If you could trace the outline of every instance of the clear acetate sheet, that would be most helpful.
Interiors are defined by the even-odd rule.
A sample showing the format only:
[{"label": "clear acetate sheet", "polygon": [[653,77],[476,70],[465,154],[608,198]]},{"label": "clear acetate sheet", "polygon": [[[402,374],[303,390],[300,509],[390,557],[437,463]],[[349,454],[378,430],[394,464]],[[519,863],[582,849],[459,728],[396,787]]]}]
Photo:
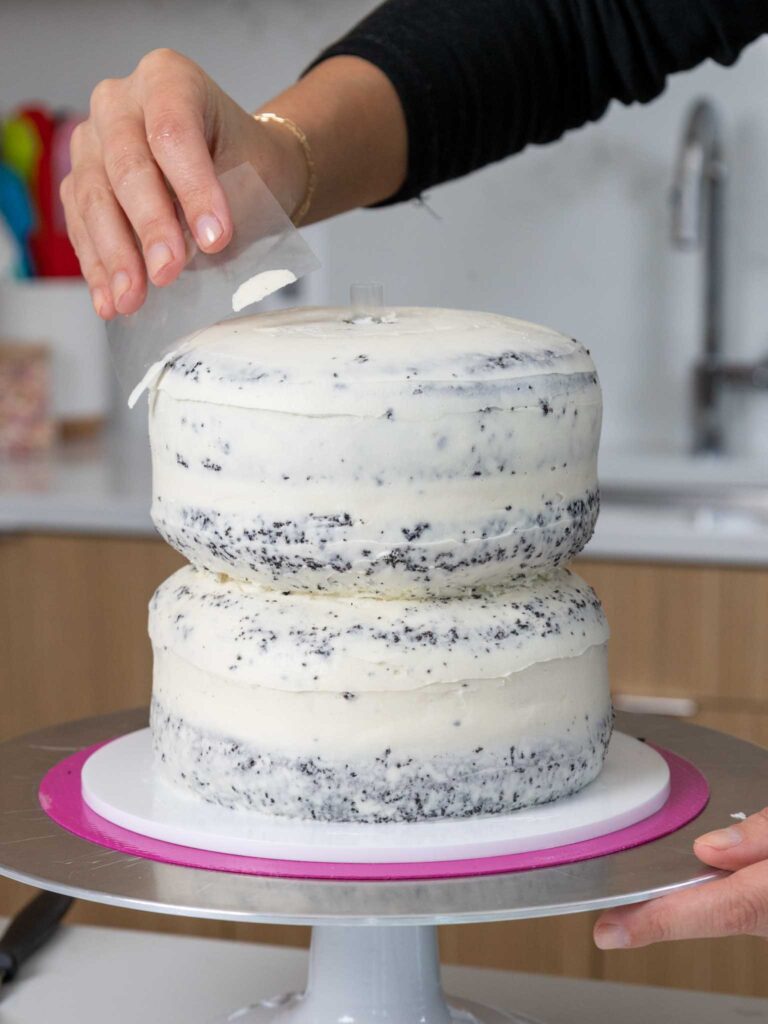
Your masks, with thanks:
[{"label": "clear acetate sheet", "polygon": [[193,254],[177,280],[167,287],[159,288],[150,285],[145,303],[135,314],[115,318],[107,327],[109,347],[122,392],[132,405],[171,355],[194,344],[195,336],[212,324],[233,316],[281,288],[296,281],[320,266],[318,259],[251,164],[243,164],[221,175],[220,180],[232,212],[234,231],[232,240],[221,253],[210,255],[197,250],[185,225],[189,251]]}]

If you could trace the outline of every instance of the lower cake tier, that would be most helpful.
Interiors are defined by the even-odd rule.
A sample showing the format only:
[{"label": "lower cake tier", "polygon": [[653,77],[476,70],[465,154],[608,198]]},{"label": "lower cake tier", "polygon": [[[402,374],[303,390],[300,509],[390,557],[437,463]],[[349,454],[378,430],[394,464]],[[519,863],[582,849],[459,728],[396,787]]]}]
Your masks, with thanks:
[{"label": "lower cake tier", "polygon": [[[200,704],[209,705],[211,717],[186,713],[161,684],[152,705],[152,727],[163,776],[211,802],[232,808],[329,821],[402,821],[499,813],[550,801],[577,792],[599,774],[611,731],[611,715],[606,696],[605,647],[595,647],[583,655],[529,667],[510,679],[475,681],[463,689],[446,683],[417,690],[359,694],[352,701],[343,694],[281,691],[259,688],[244,702],[216,698],[215,680],[171,656],[160,660],[160,674],[182,674]],[[573,694],[563,701],[564,678]]]},{"label": "lower cake tier", "polygon": [[407,602],[273,594],[186,567],[161,586],[151,605],[150,626],[155,656],[152,727],[159,771],[164,778],[208,801],[236,809],[330,821],[405,821],[506,812],[575,793],[600,773],[612,725],[606,658],[607,627],[598,601],[585,583],[565,570],[501,593],[441,601]]}]

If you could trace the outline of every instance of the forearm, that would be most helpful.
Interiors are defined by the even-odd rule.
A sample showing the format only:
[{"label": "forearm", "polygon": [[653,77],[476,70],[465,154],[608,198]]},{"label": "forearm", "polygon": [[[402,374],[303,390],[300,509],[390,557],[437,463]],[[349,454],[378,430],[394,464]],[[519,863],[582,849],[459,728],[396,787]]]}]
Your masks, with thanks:
[{"label": "forearm", "polygon": [[[372,63],[354,56],[339,56],[322,62],[296,83],[260,108],[292,119],[307,135],[316,169],[317,181],[316,190],[305,223],[318,221],[360,206],[366,206],[382,202],[397,192],[405,179],[407,163],[407,133],[401,101],[390,79]],[[279,126],[265,124],[264,131],[285,133],[283,144],[294,149],[292,163],[299,169],[297,204],[306,185],[306,163],[299,143]]]},{"label": "forearm", "polygon": [[408,171],[394,200],[410,198],[429,186],[464,174],[523,149],[527,144],[552,142],[568,130],[600,118],[612,100],[646,102],[661,93],[668,76],[709,59],[732,64],[743,47],[768,28],[768,4],[763,0],[388,0],[320,57],[320,61],[339,54],[356,55],[380,67],[396,87],[405,115],[409,144]]}]

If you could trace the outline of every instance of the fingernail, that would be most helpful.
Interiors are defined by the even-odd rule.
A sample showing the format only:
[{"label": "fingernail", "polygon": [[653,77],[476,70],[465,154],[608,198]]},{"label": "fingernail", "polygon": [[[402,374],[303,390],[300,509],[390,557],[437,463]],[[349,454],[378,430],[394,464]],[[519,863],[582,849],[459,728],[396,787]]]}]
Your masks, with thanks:
[{"label": "fingernail", "polygon": [[173,259],[173,255],[169,246],[163,242],[156,242],[146,251],[146,264],[151,278],[153,278],[163,270]]},{"label": "fingernail", "polygon": [[98,287],[92,290],[91,295],[93,306],[96,313],[101,317],[105,317],[108,306],[108,297],[104,289],[100,287]]},{"label": "fingernail", "polygon": [[714,831],[695,839],[695,843],[699,845],[705,845],[717,850],[726,850],[734,847],[742,842],[743,836],[740,830],[732,827]]},{"label": "fingernail", "polygon": [[199,243],[208,247],[212,246],[221,236],[223,232],[223,228],[218,218],[211,214],[204,214],[196,220],[195,231]]},{"label": "fingernail", "polygon": [[121,301],[130,289],[131,283],[129,275],[124,271],[119,271],[112,277],[111,286],[114,303],[117,310],[121,313]]},{"label": "fingernail", "polygon": [[630,939],[628,934],[622,926],[615,924],[605,924],[599,926],[595,932],[595,942],[599,949],[607,950],[625,948],[629,947],[630,943]]}]

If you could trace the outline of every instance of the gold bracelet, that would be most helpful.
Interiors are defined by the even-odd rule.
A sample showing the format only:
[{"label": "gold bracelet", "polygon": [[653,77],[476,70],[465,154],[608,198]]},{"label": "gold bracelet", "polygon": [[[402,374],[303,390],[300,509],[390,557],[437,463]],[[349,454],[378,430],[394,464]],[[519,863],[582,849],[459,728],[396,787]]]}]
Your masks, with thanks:
[{"label": "gold bracelet", "polygon": [[317,182],[316,168],[310,145],[305,133],[292,119],[270,112],[254,113],[253,118],[261,123],[275,123],[283,126],[291,132],[301,145],[306,163],[308,175],[306,188],[303,198],[291,215],[291,219],[296,226],[300,225],[309,211],[316,188]]}]

